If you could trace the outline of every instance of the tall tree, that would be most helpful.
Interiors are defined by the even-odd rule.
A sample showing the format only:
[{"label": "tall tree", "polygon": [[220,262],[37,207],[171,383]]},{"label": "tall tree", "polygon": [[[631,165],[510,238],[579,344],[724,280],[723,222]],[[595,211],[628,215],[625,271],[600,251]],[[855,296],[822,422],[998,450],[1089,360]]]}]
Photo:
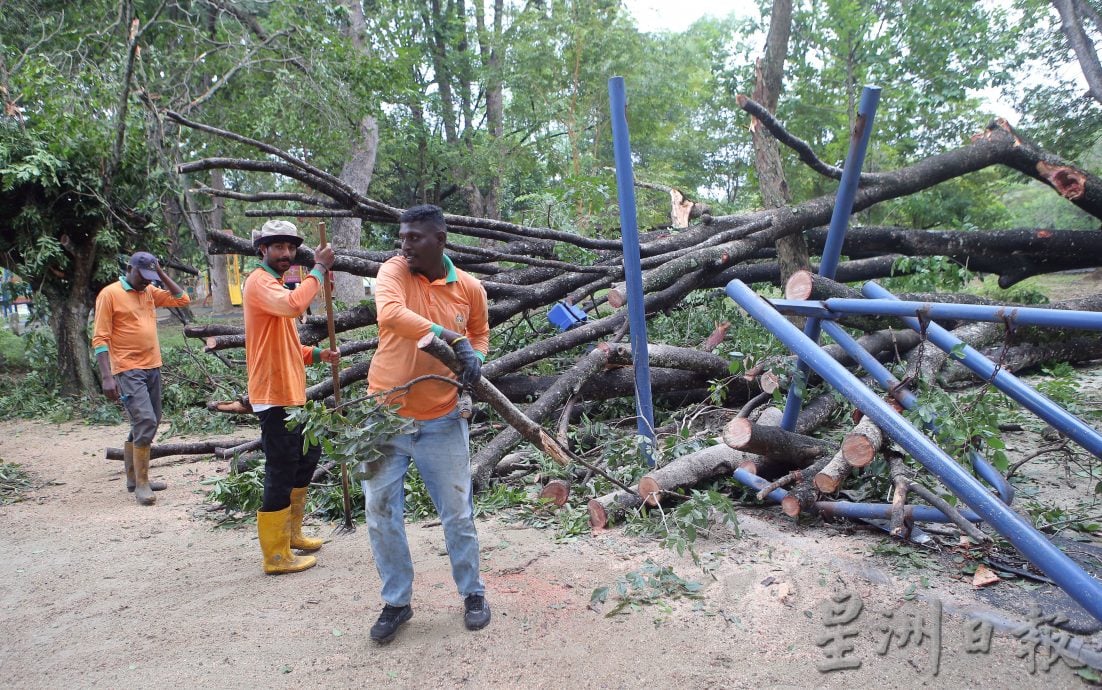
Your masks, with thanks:
[{"label": "tall tree", "polygon": [[[4,55],[5,107],[0,123],[0,260],[34,287],[39,305],[44,308],[57,346],[60,385],[66,394],[97,390],[85,328],[98,288],[119,274],[118,254],[139,245],[156,250],[158,243],[153,233],[149,189],[156,189],[158,177],[145,150],[141,116],[131,106],[142,41],[163,6],[146,13],[130,3],[85,3],[66,15],[49,2],[29,2],[6,8],[0,19],[1,51]],[[64,99],[57,95],[68,84],[79,84],[80,93]],[[96,34],[84,34],[83,20],[100,29]],[[53,52],[66,45],[66,60]]]},{"label": "tall tree", "polygon": [[[338,31],[348,18],[328,6],[233,3],[222,0],[98,0],[72,5],[43,0],[6,5],[0,18],[5,114],[1,116],[5,146],[0,147],[0,187],[7,201],[0,226],[0,246],[5,262],[38,290],[51,315],[66,392],[96,390],[84,327],[96,291],[118,274],[118,256],[137,249],[162,250],[180,222],[189,225],[199,260],[205,258],[205,235],[209,227],[263,222],[239,220],[228,207],[223,225],[209,199],[186,192],[191,183],[215,189],[219,179],[186,180],[176,176],[176,162],[208,144],[162,120],[160,109],[173,109],[281,143],[330,169],[344,159],[364,114],[362,105],[387,78],[383,62],[353,51]],[[224,180],[229,192],[248,191],[253,181],[237,174]],[[212,275],[218,297],[221,272],[215,259]],[[221,153],[233,156],[235,145],[222,143]]]},{"label": "tall tree", "polygon": [[[764,54],[757,64],[753,98],[768,109],[771,113],[775,112],[782,86],[784,61],[787,54],[792,20],[792,0],[773,0]],[[776,208],[786,206],[792,201],[780,156],[777,139],[765,131],[761,123],[755,120],[751,126],[757,175],[764,208]],[[797,233],[778,239],[776,245],[782,285],[794,272],[809,269],[810,262],[807,244],[803,233]]]},{"label": "tall tree", "polygon": [[[366,193],[373,177],[379,142],[379,124],[370,111],[360,119],[358,136],[352,139],[348,156],[340,172],[340,179],[360,194]],[[348,13],[348,22],[344,29],[344,33],[354,49],[366,58],[370,58],[370,48],[367,39],[367,24],[360,0],[345,0],[344,5]],[[331,236],[334,246],[355,249],[361,248],[362,221],[357,218],[337,218],[333,220]],[[348,304],[355,304],[363,299],[365,293],[362,278],[346,272],[336,272],[333,279],[336,298]]]}]

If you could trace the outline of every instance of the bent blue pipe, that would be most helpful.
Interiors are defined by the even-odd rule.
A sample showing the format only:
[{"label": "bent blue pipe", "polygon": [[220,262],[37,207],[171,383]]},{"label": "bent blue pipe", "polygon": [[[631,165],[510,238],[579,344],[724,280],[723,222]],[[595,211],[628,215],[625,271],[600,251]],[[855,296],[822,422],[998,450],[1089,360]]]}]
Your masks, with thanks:
[{"label": "bent blue pipe", "polygon": [[726,293],[844,396],[848,399],[933,474],[960,499],[1009,541],[1033,564],[1045,573],[1097,620],[1102,621],[1102,583],[1095,579],[983,486],[950,457],[912,426],[843,366],[821,350],[817,343],[809,338],[739,280],[733,280],[726,286]]},{"label": "bent blue pipe", "polygon": [[[898,379],[884,366],[843,329],[832,321],[824,321],[821,328],[872,377],[877,381],[881,388],[890,394],[905,409],[913,409],[918,403],[917,398],[910,390],[901,387]],[[1004,503],[1011,504],[1015,490],[1006,478],[980,454],[973,450],[968,455],[976,472],[995,489]],[[936,420],[929,425],[931,429],[936,429]]]},{"label": "bent blue pipe", "polygon": [[[893,507],[891,503],[857,503],[846,501],[817,501],[814,505],[815,511],[824,517],[872,520],[891,518]],[[949,518],[936,508],[918,505],[914,506],[907,505],[904,512],[916,522],[950,522]],[[737,468],[734,473],[734,477],[743,484],[758,491],[768,486],[769,482],[743,468]],[[766,499],[779,504],[789,493],[779,487],[768,494]],[[971,510],[963,509],[959,511],[964,519],[973,522],[979,522],[983,519]]]},{"label": "bent blue pipe", "polygon": [[[928,340],[982,378],[991,382],[997,388],[1098,457],[1102,457],[1102,435],[1078,418],[1004,369],[999,368],[989,359],[936,323],[926,323],[924,331]],[[862,292],[868,296],[883,299],[895,299],[890,292],[871,280],[863,286]],[[913,317],[902,317],[903,321],[914,330],[923,332],[923,324]]]},{"label": "bent blue pipe", "polygon": [[651,452],[655,439],[647,332],[634,187],[634,179],[628,125],[626,115],[626,95],[623,77],[611,77],[608,83],[616,178],[617,182],[624,261],[625,283],[627,292],[629,324],[635,382],[637,426],[639,435],[650,439],[650,445],[645,450],[647,465],[654,467],[654,460]]},{"label": "bent blue pipe", "polygon": [[[868,85],[862,90],[849,152],[845,162],[820,263],[819,276],[834,279],[858,187],[859,180],[881,91],[879,87]],[[807,375],[807,365],[799,360],[788,394],[780,426],[787,431],[794,430],[802,404],[803,390]],[[805,323],[804,333],[813,341],[818,342],[820,332],[819,319],[812,318]]]},{"label": "bent blue pipe", "polygon": [[1031,326],[1102,330],[1102,313],[1097,312],[1019,307],[1011,305],[986,305],[935,303],[882,299],[831,298],[823,301],[805,300],[769,300],[774,307],[783,314],[789,314],[834,320],[848,314],[907,317],[922,317],[928,320],[955,320],[997,322],[1005,322],[1013,326]]}]

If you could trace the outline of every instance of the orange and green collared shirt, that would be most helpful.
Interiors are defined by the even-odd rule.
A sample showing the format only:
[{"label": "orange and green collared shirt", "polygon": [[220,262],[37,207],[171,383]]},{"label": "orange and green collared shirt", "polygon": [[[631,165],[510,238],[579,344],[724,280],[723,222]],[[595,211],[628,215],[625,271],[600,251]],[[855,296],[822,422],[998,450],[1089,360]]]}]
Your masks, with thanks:
[{"label": "orange and green collared shirt", "polygon": [[96,356],[103,352],[108,352],[112,375],[129,370],[159,368],[162,364],[157,328],[156,308],[185,306],[191,302],[186,292],[175,296],[165,290],[149,285],[143,291],[138,291],[129,284],[123,276],[118,281],[103,288],[96,298],[92,345]]},{"label": "orange and green collared shirt", "polygon": [[[379,334],[379,344],[370,366],[368,380],[370,394],[386,391],[405,384],[416,377],[431,374],[454,378],[454,374],[438,360],[417,348],[417,341],[428,333],[438,335],[446,328],[467,337],[479,357],[484,360],[489,348],[489,331],[487,298],[485,290],[479,281],[457,267],[444,255],[446,274],[443,278],[430,282],[424,275],[411,272],[404,257],[398,256],[387,260],[379,270],[375,287]],[[391,402],[399,404],[398,414],[418,420],[434,419],[450,412],[457,404],[458,390],[454,385],[438,381],[428,380],[416,384],[406,393],[399,392],[389,398]]]},{"label": "orange and green collared shirt", "polygon": [[323,276],[320,271],[311,270],[298,289],[291,291],[283,287],[280,275],[264,262],[246,278],[243,294],[246,360],[247,366],[249,400],[252,405],[289,406],[305,405],[306,378],[304,365],[321,361],[321,348],[303,346],[298,335],[296,318],[305,312],[321,287]]}]

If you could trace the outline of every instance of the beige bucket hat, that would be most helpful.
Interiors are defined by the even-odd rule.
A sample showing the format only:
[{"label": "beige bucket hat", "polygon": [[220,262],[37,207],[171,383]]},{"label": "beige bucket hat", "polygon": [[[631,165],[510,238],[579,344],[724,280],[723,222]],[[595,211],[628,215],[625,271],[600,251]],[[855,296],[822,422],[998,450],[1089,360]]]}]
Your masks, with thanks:
[{"label": "beige bucket hat", "polygon": [[259,230],[252,230],[252,242],[255,249],[262,245],[279,241],[288,241],[294,243],[296,247],[301,245],[304,240],[299,234],[296,226],[288,221],[278,220],[267,221]]}]

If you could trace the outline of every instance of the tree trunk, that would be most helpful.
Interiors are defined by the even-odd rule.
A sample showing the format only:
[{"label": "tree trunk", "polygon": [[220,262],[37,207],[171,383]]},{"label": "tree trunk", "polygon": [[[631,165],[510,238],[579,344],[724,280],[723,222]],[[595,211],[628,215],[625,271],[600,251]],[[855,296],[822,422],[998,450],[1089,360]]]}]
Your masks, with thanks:
[{"label": "tree trunk", "polygon": [[1077,13],[1077,5],[1083,0],[1052,0],[1052,4],[1057,10],[1061,19],[1062,30],[1078,60],[1083,74],[1088,85],[1091,96],[1098,102],[1102,104],[1102,67],[1094,43],[1084,29],[1081,17]]},{"label": "tree trunk", "polygon": [[[224,228],[224,219],[222,198],[212,196],[213,202],[209,224],[198,207],[193,194],[185,194],[185,202],[189,223],[199,245],[208,256],[209,295],[213,314],[226,314],[232,311],[233,307],[229,291],[228,260],[225,255],[209,253],[208,241],[211,230],[231,232],[228,228]],[[224,178],[221,170],[212,170],[211,183],[212,189],[224,189]]]},{"label": "tree trunk", "polygon": [[485,75],[487,132],[490,138],[494,156],[494,160],[490,170],[483,202],[485,216],[494,219],[500,219],[500,201],[502,181],[501,172],[502,155],[501,140],[504,134],[504,107],[502,65],[502,27],[504,8],[504,0],[494,0],[494,15],[492,19],[492,31],[487,31],[484,14],[484,2],[475,2],[475,13],[480,56]]},{"label": "tree trunk", "polygon": [[[782,85],[784,63],[788,48],[791,30],[792,12],[792,0],[774,0],[763,58],[757,62],[754,98],[771,112],[775,111]],[[755,118],[750,125],[760,192],[764,208],[777,208],[786,206],[792,203],[780,156],[778,142]],[[809,256],[806,240],[801,232],[777,239],[776,246],[782,284],[793,272],[809,268]]]},{"label": "tree trunk", "polygon": [[[999,286],[1005,289],[1032,275],[1082,268],[1092,268],[1102,265],[1102,232],[1079,230],[1022,229],[965,231],[957,230],[917,230],[898,227],[859,226],[848,229],[841,252],[852,258],[872,257],[890,253],[897,253],[912,257],[925,256],[941,256],[952,258],[971,271],[1000,275]],[[813,250],[822,251],[828,230],[820,227],[807,231],[808,241]]]},{"label": "tree trunk", "polygon": [[[342,169],[340,179],[361,194],[365,194],[372,179],[379,141],[379,130],[377,121],[372,115],[366,115],[360,122],[359,137],[355,143],[350,157]],[[358,218],[336,218],[332,221],[330,233],[332,244],[336,247],[358,250],[361,245],[362,221]],[[360,276],[338,271],[333,274],[335,298],[349,305],[355,305],[362,301],[365,295],[363,280]]]},{"label": "tree trunk", "polygon": [[101,389],[93,370],[87,333],[88,316],[95,302],[82,295],[71,294],[76,292],[85,293],[88,283],[86,278],[84,282],[72,282],[70,294],[60,299],[46,298],[51,311],[50,324],[57,348],[57,361],[61,395],[72,396],[81,394],[98,395]]}]

